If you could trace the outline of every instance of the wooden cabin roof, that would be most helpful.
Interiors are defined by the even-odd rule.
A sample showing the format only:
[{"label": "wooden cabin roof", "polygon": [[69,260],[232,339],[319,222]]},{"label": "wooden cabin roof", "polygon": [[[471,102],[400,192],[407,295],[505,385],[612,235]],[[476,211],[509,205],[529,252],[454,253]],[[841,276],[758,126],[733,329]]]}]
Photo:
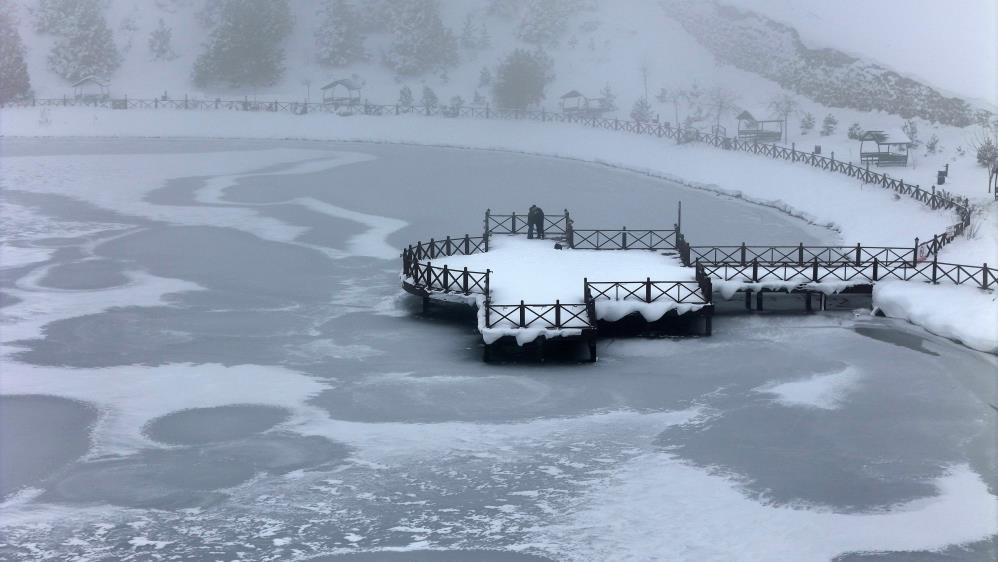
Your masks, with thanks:
[{"label": "wooden cabin roof", "polygon": [[91,83],[95,84],[101,87],[105,87],[108,85],[106,83],[91,75],[86,77],[82,78],[73,84],[72,83],[72,87],[78,87],[86,84]]},{"label": "wooden cabin roof", "polygon": [[351,91],[357,91],[361,90],[361,85],[356,81],[352,79],[348,78],[336,80],[322,87],[321,90],[327,90],[335,87],[341,85],[345,87]]},{"label": "wooden cabin roof", "polygon": [[576,90],[572,90],[567,93],[561,96],[561,99],[565,99],[574,98],[580,97],[585,98],[585,96]]},{"label": "wooden cabin roof", "polygon": [[889,144],[900,145],[911,145],[912,141],[904,131],[900,129],[889,129],[887,130],[871,130],[867,131],[862,135],[861,140],[866,141],[871,141],[876,142],[881,145]]}]

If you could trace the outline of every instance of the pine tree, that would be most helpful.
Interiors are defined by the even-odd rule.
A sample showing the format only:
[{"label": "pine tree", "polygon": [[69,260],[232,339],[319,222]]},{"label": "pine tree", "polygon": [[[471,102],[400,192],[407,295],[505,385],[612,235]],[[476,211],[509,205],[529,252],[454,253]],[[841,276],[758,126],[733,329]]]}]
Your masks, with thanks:
[{"label": "pine tree", "polygon": [[438,98],[434,91],[428,86],[424,86],[422,92],[420,103],[420,105],[429,111],[435,109],[439,103]]},{"label": "pine tree", "polygon": [[851,125],[847,131],[847,138],[854,140],[861,140],[864,132],[860,124],[857,122]]},{"label": "pine tree", "polygon": [[493,82],[493,76],[491,72],[488,67],[483,67],[480,72],[478,87],[482,88],[486,88],[491,86]]},{"label": "pine tree", "polygon": [[478,47],[480,49],[489,49],[492,45],[492,40],[486,24],[483,23],[479,28]]},{"label": "pine tree", "polygon": [[473,105],[478,106],[483,106],[487,104],[486,98],[477,90],[475,90],[473,98]]},{"label": "pine tree", "polygon": [[216,25],[210,35],[205,50],[196,60],[194,68],[194,83],[201,87],[221,83],[231,86],[263,86],[275,84],[284,73],[284,55],[283,42],[291,31],[292,23],[288,0],[217,0],[220,4]]},{"label": "pine tree", "polygon": [[600,92],[601,100],[601,110],[608,112],[616,111],[618,108],[616,104],[616,95],[613,91],[611,86],[608,81]]},{"label": "pine tree", "polygon": [[153,60],[171,60],[176,58],[177,56],[172,47],[172,29],[166,26],[164,21],[161,17],[158,22],[158,26],[151,32],[148,41],[148,46],[149,50],[152,55]]},{"label": "pine tree", "polygon": [[814,129],[815,125],[815,118],[809,111],[802,116],[800,123],[800,127],[801,135],[805,135]]},{"label": "pine tree", "polygon": [[821,136],[829,136],[835,133],[837,127],[838,121],[832,114],[827,114],[823,121],[822,128],[820,132]]},{"label": "pine tree", "polygon": [[414,102],[414,98],[411,90],[408,86],[404,86],[400,91],[398,103],[401,107],[405,108],[409,108],[413,107]]},{"label": "pine tree", "polygon": [[[48,66],[56,74],[70,81],[74,81],[90,76],[108,78],[121,65],[121,56],[115,45],[112,34],[104,15],[104,4],[98,0],[62,0],[62,4],[70,11],[72,18],[67,21],[49,21],[45,28],[56,33],[59,37],[48,56]],[[54,1],[47,6],[54,6],[58,3]]]},{"label": "pine tree", "polygon": [[399,0],[394,4],[391,24],[392,42],[385,56],[385,63],[391,68],[403,75],[415,75],[429,71],[453,66],[457,61],[457,41],[452,32],[443,25],[437,0]]},{"label": "pine tree", "polygon": [[25,47],[19,34],[9,5],[7,0],[0,0],[0,104],[31,96],[31,87],[25,59]]},{"label": "pine tree", "polygon": [[643,123],[651,121],[653,116],[653,110],[647,99],[642,97],[635,102],[632,108],[630,115],[632,120]]},{"label": "pine tree", "polygon": [[357,61],[363,60],[366,56],[363,43],[364,38],[360,31],[361,23],[353,5],[346,0],[323,0],[318,12],[321,22],[315,33],[315,38],[317,50],[316,58],[321,64],[329,66],[344,66]]},{"label": "pine tree", "polygon": [[460,41],[461,46],[466,49],[478,49],[478,43],[476,35],[476,29],[474,25],[472,14],[467,14],[463,26]]},{"label": "pine tree", "polygon": [[532,104],[537,103],[544,98],[544,86],[554,78],[551,69],[553,64],[550,58],[540,51],[529,52],[520,48],[511,53],[499,64],[493,86],[493,94],[496,102],[500,107],[514,109],[523,109]]},{"label": "pine tree", "polygon": [[902,128],[903,132],[907,135],[911,142],[913,147],[917,147],[921,144],[918,138],[918,130],[917,123],[913,120],[906,120],[906,121]]}]

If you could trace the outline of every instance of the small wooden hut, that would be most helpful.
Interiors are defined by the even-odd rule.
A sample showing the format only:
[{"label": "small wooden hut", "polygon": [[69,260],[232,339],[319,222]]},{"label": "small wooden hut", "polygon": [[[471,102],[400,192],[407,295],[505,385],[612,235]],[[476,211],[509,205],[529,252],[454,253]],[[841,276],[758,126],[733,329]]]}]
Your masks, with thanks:
[{"label": "small wooden hut", "polygon": [[750,142],[779,142],[783,136],[784,120],[758,120],[753,117],[751,113],[746,110],[741,112],[736,118],[738,122],[738,139]]},{"label": "small wooden hut", "polygon": [[321,88],[324,104],[339,105],[359,105],[361,102],[361,94],[362,84],[355,80],[350,78],[344,78],[332,82],[326,85]]},{"label": "small wooden hut", "polygon": [[88,76],[79,80],[72,85],[74,92],[74,98],[78,100],[89,101],[107,100],[110,96],[107,84],[94,76]]},{"label": "small wooden hut", "polygon": [[906,166],[908,162],[908,156],[912,143],[909,137],[902,130],[871,130],[865,132],[860,138],[860,152],[861,162],[878,166]]},{"label": "small wooden hut", "polygon": [[595,117],[601,116],[605,110],[605,104],[603,98],[588,98],[576,90],[572,90],[560,97],[560,108],[563,114],[568,115]]}]

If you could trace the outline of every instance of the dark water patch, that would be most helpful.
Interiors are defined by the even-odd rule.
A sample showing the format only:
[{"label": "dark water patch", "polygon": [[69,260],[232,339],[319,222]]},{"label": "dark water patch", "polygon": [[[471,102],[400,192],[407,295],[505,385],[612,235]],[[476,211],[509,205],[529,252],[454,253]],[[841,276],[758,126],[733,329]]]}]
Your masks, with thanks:
[{"label": "dark water patch", "polygon": [[307,559],[311,562],[467,562],[471,561],[482,562],[551,562],[551,559],[535,555],[505,551],[491,550],[413,550],[401,552],[368,552],[323,556]]},{"label": "dark water patch", "polygon": [[14,305],[18,303],[23,302],[23,300],[11,294],[6,292],[0,291],[0,308],[2,308]]},{"label": "dark water patch", "polygon": [[87,260],[56,265],[49,269],[46,274],[39,282],[40,286],[68,290],[91,290],[118,287],[128,283],[128,277],[124,274],[120,263],[110,260]]},{"label": "dark water patch", "polygon": [[939,356],[939,354],[924,347],[927,340],[912,333],[905,331],[900,331],[887,327],[861,326],[854,327],[855,333],[872,339],[933,356]]},{"label": "dark water patch", "polygon": [[302,247],[262,240],[250,234],[231,229],[210,227],[168,227],[144,230],[103,244],[97,250],[100,255],[111,258],[126,260],[155,275],[189,280],[209,289],[266,296],[279,296],[309,303],[328,301],[331,295],[330,286],[338,277],[336,266],[322,253]]},{"label": "dark water patch", "polygon": [[235,441],[176,449],[148,450],[123,458],[82,463],[69,469],[40,497],[42,501],[66,503],[105,503],[129,507],[171,509],[208,505],[224,498],[220,490],[242,484],[258,473],[283,474],[294,470],[330,466],[343,460],[349,452],[345,446],[321,437],[276,433]]},{"label": "dark water patch", "polygon": [[180,411],[153,420],[144,428],[144,432],[149,438],[163,443],[188,445],[241,439],[267,430],[287,419],[290,413],[284,408],[252,404],[241,404],[207,408],[197,408]]},{"label": "dark water patch", "polygon": [[35,486],[47,477],[86,453],[89,448],[89,431],[99,416],[95,409],[81,402],[51,396],[35,395],[0,396],[0,496],[4,496],[25,486]]}]

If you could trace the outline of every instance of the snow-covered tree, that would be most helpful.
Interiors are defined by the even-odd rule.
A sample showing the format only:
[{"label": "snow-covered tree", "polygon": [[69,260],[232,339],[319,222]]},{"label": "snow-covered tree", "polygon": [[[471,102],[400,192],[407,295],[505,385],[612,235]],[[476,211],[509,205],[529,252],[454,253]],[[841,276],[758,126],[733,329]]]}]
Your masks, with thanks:
[{"label": "snow-covered tree", "polygon": [[653,110],[646,98],[642,97],[635,102],[630,113],[631,119],[638,122],[643,122],[641,123],[652,121],[653,117]]},{"label": "snow-covered tree", "polygon": [[518,32],[519,39],[540,46],[557,44],[567,25],[573,4],[568,0],[531,0],[521,20]]},{"label": "snow-covered tree", "polygon": [[437,95],[429,86],[424,86],[422,90],[422,94],[420,102],[421,106],[428,110],[434,109],[438,106],[439,102]]},{"label": "snow-covered tree", "polygon": [[473,105],[477,106],[481,106],[486,105],[487,101],[485,97],[477,90],[475,90],[473,100]]},{"label": "snow-covered tree", "polygon": [[601,106],[601,110],[608,112],[616,111],[618,108],[616,104],[616,95],[608,81],[600,92]]},{"label": "snow-covered tree", "polygon": [[318,11],[320,23],[315,32],[316,49],[316,59],[321,64],[334,67],[347,65],[365,58],[364,38],[361,32],[361,25],[354,6],[346,0],[323,0]]},{"label": "snow-covered tree", "polygon": [[784,142],[788,142],[790,117],[795,114],[800,110],[800,105],[793,96],[783,93],[775,96],[771,98],[768,104],[768,109],[774,114],[783,119],[785,135]]},{"label": "snow-covered tree", "polygon": [[715,120],[715,131],[720,129],[720,122],[723,116],[733,112],[737,108],[736,103],[739,97],[735,93],[721,86],[715,86],[706,93],[705,101],[709,109]]},{"label": "snow-covered tree", "polygon": [[491,70],[487,67],[483,67],[480,72],[479,79],[478,87],[482,88],[486,88],[491,86],[493,82],[493,76]]},{"label": "snow-covered tree", "polygon": [[414,98],[413,94],[411,90],[408,86],[403,86],[400,91],[398,103],[401,107],[405,108],[409,108],[413,107],[414,103]]},{"label": "snow-covered tree", "polygon": [[815,125],[815,119],[813,115],[809,111],[802,116],[800,123],[800,127],[801,135],[806,135],[814,129]]},{"label": "snow-covered tree", "polygon": [[477,26],[475,26],[473,17],[470,13],[466,15],[460,38],[460,43],[463,48],[468,49],[475,49],[479,48],[478,43],[478,33]]},{"label": "snow-covered tree", "polygon": [[460,113],[461,108],[465,105],[465,101],[460,95],[454,95],[450,100],[449,104],[449,108],[450,114],[457,117]]},{"label": "snow-covered tree", "polygon": [[709,117],[706,110],[707,98],[707,93],[695,83],[689,88],[684,91],[684,99],[686,106],[686,116],[683,123],[685,127],[695,127]]},{"label": "snow-covered tree", "polygon": [[31,96],[31,86],[25,58],[25,48],[16,26],[11,8],[8,0],[0,0],[0,104]]},{"label": "snow-covered tree", "polygon": [[[43,28],[54,33],[59,37],[48,56],[48,67],[56,74],[70,81],[75,81],[88,76],[108,77],[121,65],[121,56],[116,47],[104,13],[104,3],[100,0],[54,0],[44,5],[48,7],[48,11],[37,13],[37,22],[45,21],[45,25],[37,24],[39,29]],[[56,9],[61,6],[72,16],[67,19],[58,19]]]},{"label": "snow-covered tree", "polygon": [[393,12],[391,26],[392,42],[384,57],[385,63],[391,68],[403,75],[413,75],[453,66],[457,61],[457,41],[454,35],[442,22],[437,0],[399,0],[393,4]]},{"label": "snow-covered tree", "polygon": [[925,146],[927,154],[933,154],[937,153],[939,147],[939,143],[940,139],[936,134],[932,134],[926,143]]},{"label": "snow-covered tree", "polygon": [[860,140],[865,132],[861,126],[858,122],[851,124],[847,131],[847,138],[854,140]]},{"label": "snow-covered tree", "polygon": [[838,124],[838,120],[831,114],[827,114],[823,120],[822,127],[820,132],[821,136],[829,136],[835,133]]},{"label": "snow-covered tree", "polygon": [[497,104],[503,108],[522,109],[539,102],[544,98],[544,89],[547,83],[553,80],[552,65],[551,59],[540,51],[531,52],[523,49],[517,49],[511,53],[499,64],[493,86],[493,96]]},{"label": "snow-covered tree", "polygon": [[911,142],[913,146],[917,147],[921,144],[918,138],[918,130],[917,123],[912,120],[907,120],[902,127],[903,132],[907,135]]},{"label": "snow-covered tree", "polygon": [[148,47],[154,61],[155,60],[171,60],[176,58],[177,56],[173,49],[172,42],[172,28],[168,27],[162,18],[159,18],[157,27],[150,33],[148,41]]},{"label": "snow-covered tree", "polygon": [[275,84],[283,76],[285,55],[283,44],[292,27],[292,23],[288,0],[216,0],[220,5],[215,26],[211,32],[204,51],[194,63],[194,83],[200,87],[220,83],[232,86],[263,86]]},{"label": "snow-covered tree", "polygon": [[672,105],[674,112],[674,124],[678,126],[680,122],[679,113],[679,107],[681,103],[685,98],[685,92],[681,89],[671,89],[661,88],[656,98],[659,102]]}]

